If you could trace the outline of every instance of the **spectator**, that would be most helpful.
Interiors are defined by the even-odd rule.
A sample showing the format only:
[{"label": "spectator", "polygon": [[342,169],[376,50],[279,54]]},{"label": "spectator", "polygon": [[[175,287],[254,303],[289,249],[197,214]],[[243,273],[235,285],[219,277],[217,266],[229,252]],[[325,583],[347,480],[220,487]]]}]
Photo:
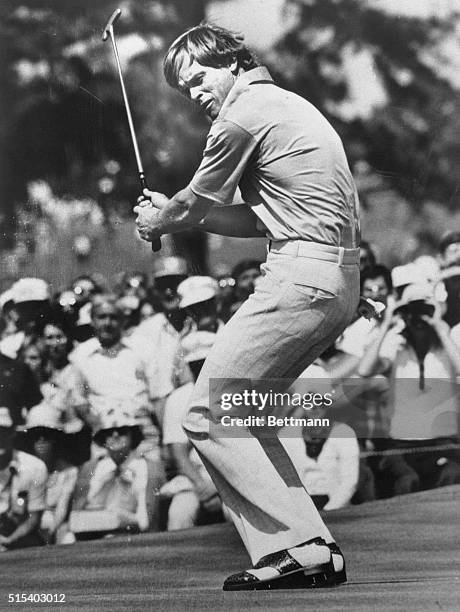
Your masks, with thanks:
[{"label": "spectator", "polygon": [[87,532],[104,532],[124,530],[147,531],[148,529],[157,530],[159,524],[158,499],[157,492],[164,481],[163,477],[145,456],[140,456],[137,449],[142,439],[142,432],[133,416],[123,409],[114,408],[101,415],[100,424],[95,431],[95,441],[107,450],[107,454],[103,457],[88,462],[82,466],[76,485],[71,517],[71,525],[78,533]]},{"label": "spectator", "polygon": [[47,477],[47,470],[45,464],[39,459],[19,450],[14,450],[14,439],[15,435],[14,424],[8,409],[0,406],[0,551],[44,544],[38,531],[43,511],[45,507],[45,488]]},{"label": "spectator", "polygon": [[191,380],[191,376],[180,357],[180,337],[189,331],[189,326],[186,322],[186,313],[179,308],[179,298],[177,294],[177,286],[187,277],[187,266],[184,259],[177,257],[168,257],[157,260],[154,273],[155,293],[161,311],[142,321],[132,334],[130,343],[133,347],[138,341],[143,352],[146,341],[150,347],[151,355],[158,360],[158,369],[157,374],[159,386],[163,389],[171,389]]},{"label": "spectator", "polygon": [[[280,437],[298,472],[304,486],[308,491],[317,507],[327,511],[341,508],[349,504],[357,488],[359,475],[359,445],[353,429],[344,423],[331,421],[328,424],[302,428],[294,438],[291,426],[289,433],[280,432]],[[307,413],[309,418],[326,422],[326,410],[322,408],[316,408]],[[302,410],[302,416],[306,415]]]},{"label": "spectator", "polygon": [[133,349],[122,337],[123,317],[115,295],[103,294],[95,297],[92,307],[92,321],[97,339],[89,339],[87,347],[81,346],[81,351],[73,356],[72,363],[78,381],[76,396],[85,398],[86,404],[75,407],[87,424],[93,426],[108,407],[113,408],[129,406],[130,415],[142,422],[144,438],[142,449],[153,460],[159,461],[159,452],[158,433],[155,423],[155,418],[161,418],[164,400],[171,387],[164,392],[160,386],[159,377],[154,375],[151,364],[146,363],[141,354]]},{"label": "spectator", "polygon": [[40,388],[45,379],[44,356],[44,344],[42,338],[34,336],[27,336],[25,339],[21,347],[18,352],[18,360],[28,366],[35,378]]},{"label": "spectator", "polygon": [[360,247],[360,270],[362,270],[366,267],[375,266],[377,262],[375,254],[369,242],[365,241],[366,240],[361,240]]},{"label": "spectator", "polygon": [[[399,302],[387,310],[379,332],[360,363],[359,372],[363,377],[382,372],[390,371],[390,439],[387,446],[392,449],[401,449],[402,454],[385,457],[381,463],[380,468],[394,494],[408,493],[419,488],[427,488],[460,482],[460,469],[458,451],[436,451],[436,447],[458,442],[458,400],[453,384],[460,373],[460,352],[450,336],[450,328],[441,318],[440,305],[433,300],[433,286],[413,284],[406,287]],[[427,446],[434,447],[432,451],[416,450]]]},{"label": "spectator", "polygon": [[[162,487],[161,492],[163,496],[171,499],[168,515],[168,530],[184,529],[195,525],[203,515],[216,519],[221,507],[216,488],[195,451],[192,447],[182,427],[182,422],[187,412],[188,402],[193,390],[193,383],[191,382],[173,391],[166,402],[163,426],[163,443],[170,454],[177,474],[173,479]],[[184,358],[189,365],[195,381],[215,339],[215,334],[207,331],[193,331],[183,339]]]},{"label": "spectator", "polygon": [[186,261],[180,257],[166,257],[156,261],[153,277],[154,284],[153,291],[155,297],[159,304],[160,316],[155,317],[155,322],[162,321],[163,325],[167,321],[173,328],[176,332],[180,333],[184,327],[185,319],[185,313],[179,309],[179,299],[177,293],[177,287],[188,275]]},{"label": "spectator", "polygon": [[[344,378],[356,374],[358,365],[367,347],[372,341],[381,323],[379,319],[373,317],[370,321],[361,316],[347,328],[337,343],[337,347],[343,354],[342,358],[336,361],[333,378]],[[386,306],[392,292],[391,272],[384,265],[376,265],[363,269],[360,276],[361,294],[364,298],[379,302]]]},{"label": "spectator", "polygon": [[178,287],[177,290],[180,300],[179,304],[180,308],[187,312],[196,329],[200,331],[207,331],[215,334],[224,324],[218,317],[217,300],[219,289],[217,281],[209,276],[191,276],[183,281]]},{"label": "spectator", "polygon": [[73,347],[65,319],[54,317],[46,323],[43,332],[45,362],[44,366],[46,378],[41,387],[43,399],[40,405],[54,409],[59,416],[59,423],[66,435],[66,441],[68,452],[68,456],[73,463],[79,465],[90,458],[91,431],[77,414],[76,408],[85,404],[85,398],[79,395],[79,386],[80,380],[68,359]]},{"label": "spectator", "polygon": [[232,316],[254,291],[256,279],[261,275],[260,269],[261,261],[248,259],[240,262],[236,265],[232,271],[232,276],[235,281],[232,303],[229,310],[229,315]]},{"label": "spectator", "polygon": [[70,543],[74,540],[68,529],[67,519],[78,472],[77,468],[69,463],[65,456],[66,442],[66,436],[62,430],[58,411],[49,406],[39,405],[30,410],[26,424],[26,438],[32,453],[46,464],[48,472],[45,497],[45,509],[40,521],[40,532],[46,543]]}]

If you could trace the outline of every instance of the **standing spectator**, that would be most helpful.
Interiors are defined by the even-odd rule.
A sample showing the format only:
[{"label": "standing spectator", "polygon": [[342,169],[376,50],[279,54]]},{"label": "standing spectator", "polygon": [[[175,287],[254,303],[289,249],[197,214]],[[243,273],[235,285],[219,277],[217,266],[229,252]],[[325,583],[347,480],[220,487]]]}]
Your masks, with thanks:
[{"label": "standing spectator", "polygon": [[30,447],[31,453],[45,463],[48,471],[48,476],[46,484],[45,510],[41,518],[40,527],[41,534],[46,543],[69,543],[74,540],[68,530],[67,519],[78,472],[77,468],[69,463],[65,456],[66,436],[62,430],[58,411],[51,406],[39,405],[30,410],[26,424],[26,437]]},{"label": "standing spectator", "polygon": [[[85,398],[86,406],[82,405],[76,408],[80,411],[80,416],[91,426],[98,422],[99,417],[106,412],[108,408],[129,407],[131,416],[138,419],[142,426],[145,439],[141,448],[153,459],[159,460],[158,432],[154,423],[156,410],[161,415],[165,395],[161,387],[160,377],[154,377],[150,363],[146,363],[141,354],[135,350],[122,337],[123,318],[116,296],[107,294],[95,296],[92,307],[92,323],[95,331],[97,342],[92,339],[87,341],[89,346],[73,358],[74,371],[79,380],[76,396]],[[167,393],[172,389],[168,386]]]},{"label": "standing spectator", "polygon": [[207,331],[215,334],[224,324],[218,317],[217,298],[219,291],[219,287],[217,281],[211,277],[207,276],[191,276],[182,282],[178,287],[177,291],[180,298],[179,306],[188,314],[196,329],[200,331]]},{"label": "standing spectator", "polygon": [[[413,284],[406,287],[399,302],[387,310],[379,332],[360,363],[359,372],[362,376],[371,376],[380,372],[390,371],[390,438],[388,446],[393,449],[401,449],[401,454],[385,457],[380,466],[395,494],[407,493],[417,489],[434,487],[460,482],[460,469],[458,452],[441,450],[435,451],[436,447],[458,442],[458,400],[454,383],[460,372],[460,352],[450,336],[449,326],[441,318],[440,305],[433,300],[433,286]],[[433,451],[416,450],[428,446],[433,447]]]},{"label": "standing spectator", "polygon": [[177,288],[187,275],[187,266],[185,260],[179,257],[166,257],[157,261],[154,273],[154,291],[161,311],[142,321],[132,334],[130,342],[133,346],[138,340],[143,347],[147,341],[150,347],[152,358],[158,360],[158,380],[162,389],[169,389],[168,393],[174,388],[191,380],[190,374],[180,358],[180,337],[189,331],[189,327],[186,321],[186,312],[178,307],[180,299],[177,293]]},{"label": "standing spectator", "polygon": [[[149,529],[157,530],[159,521],[158,500],[156,492],[164,481],[156,468],[145,456],[139,456],[136,450],[142,439],[142,433],[136,420],[127,410],[114,408],[101,415],[100,422],[95,431],[95,440],[108,451],[106,456],[88,462],[82,466],[75,490],[75,495],[72,507],[71,524],[73,528],[77,527],[79,532],[95,532],[126,530],[145,531]],[[94,511],[100,512],[97,516],[99,522],[96,525]]]},{"label": "standing spectator", "polygon": [[38,532],[45,503],[45,489],[47,478],[47,470],[45,464],[39,459],[25,452],[14,450],[14,441],[15,435],[14,424],[8,409],[0,406],[0,551],[9,550],[44,544]]}]

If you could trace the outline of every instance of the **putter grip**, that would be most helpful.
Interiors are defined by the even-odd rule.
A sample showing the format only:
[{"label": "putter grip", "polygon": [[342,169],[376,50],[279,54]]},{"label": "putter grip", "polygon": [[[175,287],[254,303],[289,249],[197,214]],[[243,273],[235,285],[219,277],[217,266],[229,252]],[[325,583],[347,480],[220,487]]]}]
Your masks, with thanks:
[{"label": "putter grip", "polygon": [[[151,244],[151,248],[153,252],[157,252],[161,250],[162,246],[161,243],[161,239],[157,239],[153,240]],[[143,172],[139,172],[139,179],[140,179],[142,194],[144,189],[148,189],[147,181]]]}]

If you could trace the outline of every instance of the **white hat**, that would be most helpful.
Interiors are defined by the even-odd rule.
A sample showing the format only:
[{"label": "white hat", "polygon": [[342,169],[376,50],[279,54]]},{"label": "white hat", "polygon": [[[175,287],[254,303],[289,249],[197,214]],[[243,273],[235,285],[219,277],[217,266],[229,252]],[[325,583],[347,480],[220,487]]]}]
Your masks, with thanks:
[{"label": "white hat", "polygon": [[0,407],[0,427],[7,428],[11,428],[13,427],[13,423],[9,409],[6,407]]},{"label": "white hat", "polygon": [[393,287],[397,288],[405,285],[417,283],[426,283],[428,277],[420,267],[414,263],[410,263],[402,266],[397,266],[393,268],[391,274]]},{"label": "white hat", "polygon": [[53,406],[42,403],[31,408],[27,415],[25,429],[28,431],[35,428],[45,428],[57,431],[62,431],[63,429],[60,419],[59,413]]},{"label": "white hat", "polygon": [[104,430],[122,427],[135,427],[139,425],[138,420],[125,408],[121,406],[117,406],[110,408],[99,415],[99,422],[94,431],[94,437],[96,437]]},{"label": "white hat", "polygon": [[440,270],[440,266],[436,258],[428,255],[422,255],[414,260],[414,263],[419,269],[428,281],[435,281],[439,278]]},{"label": "white hat", "polygon": [[193,276],[186,279],[178,285],[177,292],[180,298],[179,308],[185,308],[191,305],[205,301],[215,297],[218,294],[219,288],[218,282],[210,276]]},{"label": "white hat", "polygon": [[22,278],[15,282],[10,289],[13,296],[13,300],[16,304],[24,302],[35,301],[42,301],[50,299],[50,292],[48,283],[42,279],[38,278]]},{"label": "white hat", "polygon": [[173,256],[169,257],[164,257],[156,260],[154,264],[154,268],[153,277],[155,279],[160,278],[166,276],[172,276],[176,275],[181,276],[186,276],[188,272],[187,271],[187,265],[186,260],[180,257]]},{"label": "white hat", "polygon": [[432,301],[434,297],[434,289],[433,285],[425,282],[426,283],[417,283],[411,284],[406,287],[403,292],[400,300],[396,303],[396,309],[407,305],[413,302],[420,301]]},{"label": "white hat", "polygon": [[184,359],[188,363],[206,359],[215,341],[216,334],[208,331],[194,331],[185,336],[182,340],[181,343]]}]

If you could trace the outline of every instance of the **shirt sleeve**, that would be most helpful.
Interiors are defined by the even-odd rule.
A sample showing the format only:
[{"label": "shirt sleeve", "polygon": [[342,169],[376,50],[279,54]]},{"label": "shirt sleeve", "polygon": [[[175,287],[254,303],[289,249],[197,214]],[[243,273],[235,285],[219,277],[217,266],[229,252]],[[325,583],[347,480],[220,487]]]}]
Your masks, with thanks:
[{"label": "shirt sleeve", "polygon": [[231,204],[234,198],[237,187],[250,158],[257,145],[255,138],[248,132],[237,124],[227,120],[218,120],[212,126],[208,135],[202,161],[190,184],[190,188],[195,194],[222,204]]}]

